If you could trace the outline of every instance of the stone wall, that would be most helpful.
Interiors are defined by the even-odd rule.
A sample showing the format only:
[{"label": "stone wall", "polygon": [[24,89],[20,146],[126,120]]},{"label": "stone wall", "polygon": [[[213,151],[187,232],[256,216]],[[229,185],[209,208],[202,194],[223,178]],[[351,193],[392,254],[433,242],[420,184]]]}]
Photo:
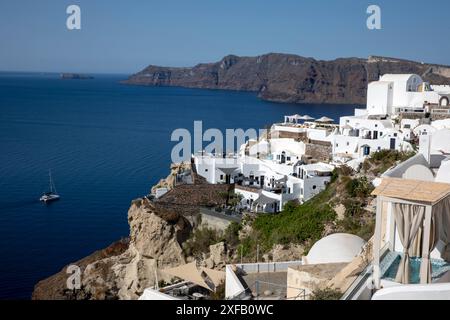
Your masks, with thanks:
[{"label": "stone wall", "polygon": [[330,143],[326,144],[319,144],[315,142],[313,143],[307,143],[305,146],[305,155],[310,156],[314,159],[320,161],[329,161],[331,160],[332,152],[332,147]]},{"label": "stone wall", "polygon": [[297,132],[279,131],[278,130],[271,133],[272,138],[278,138],[282,139],[283,138],[294,139],[298,141],[306,141],[307,139],[307,137],[306,132]]},{"label": "stone wall", "polygon": [[450,113],[433,113],[431,114],[432,120],[433,121],[447,119],[449,119],[450,117]]}]

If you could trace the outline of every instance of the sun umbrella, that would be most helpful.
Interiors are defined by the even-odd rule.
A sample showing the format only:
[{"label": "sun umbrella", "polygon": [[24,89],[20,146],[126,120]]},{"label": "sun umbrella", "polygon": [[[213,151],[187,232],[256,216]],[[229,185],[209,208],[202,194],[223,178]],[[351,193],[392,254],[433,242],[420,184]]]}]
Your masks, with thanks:
[{"label": "sun umbrella", "polygon": [[329,118],[324,116],[325,117],[322,117],[316,120],[316,122],[323,123],[327,123],[334,122],[334,119]]},{"label": "sun umbrella", "polygon": [[316,119],[308,115],[305,115],[303,116],[299,119],[307,121],[313,120]]}]

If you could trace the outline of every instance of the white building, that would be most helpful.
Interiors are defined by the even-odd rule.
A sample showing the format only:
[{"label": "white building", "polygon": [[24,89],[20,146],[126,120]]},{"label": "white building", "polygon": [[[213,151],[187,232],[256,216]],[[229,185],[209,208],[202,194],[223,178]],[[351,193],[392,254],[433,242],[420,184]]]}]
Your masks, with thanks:
[{"label": "white building", "polygon": [[370,83],[368,87],[367,100],[367,111],[369,116],[376,115],[380,116],[397,114],[402,111],[407,111],[420,112],[424,110],[424,105],[431,104],[442,106],[449,106],[450,87],[446,86],[430,86],[429,83],[424,82],[420,76],[413,74],[385,74],[377,81]]},{"label": "white building", "polygon": [[245,209],[257,212],[275,213],[281,211],[287,202],[296,200],[300,202],[306,201],[325,189],[331,178],[334,166],[323,163],[305,165],[301,161],[302,148],[296,153],[294,146],[302,146],[293,141],[291,146],[287,145],[285,150],[280,147],[280,139],[275,139],[269,143],[274,153],[264,154],[259,154],[258,157],[243,155],[226,155],[224,159],[223,155],[197,154],[193,155],[194,163],[198,174],[203,177],[210,183],[215,184],[219,183],[236,184],[235,192],[243,197],[241,205]]},{"label": "white building", "polygon": [[[279,212],[286,202],[293,200],[307,201],[325,188],[331,177],[333,167],[323,163],[305,164],[307,153],[319,149],[325,150],[337,165],[345,163],[355,168],[368,156],[377,151],[388,150],[409,151],[413,150],[412,143],[420,136],[420,149],[427,149],[429,136],[441,128],[450,127],[450,120],[441,120],[428,124],[422,122],[420,116],[436,107],[442,113],[448,112],[450,118],[450,107],[445,110],[450,94],[450,86],[431,86],[423,81],[420,76],[412,74],[387,74],[368,86],[367,109],[355,109],[354,115],[341,117],[338,125],[331,123],[335,120],[324,117],[314,121],[312,117],[299,115],[285,116],[285,121],[273,125],[267,138],[249,141],[241,146],[237,154],[223,155],[197,154],[193,156],[197,173],[213,184],[220,183],[235,184],[242,187],[235,190],[243,197],[243,206],[257,212]],[[420,114],[416,117],[399,119],[398,115],[405,112]]]}]

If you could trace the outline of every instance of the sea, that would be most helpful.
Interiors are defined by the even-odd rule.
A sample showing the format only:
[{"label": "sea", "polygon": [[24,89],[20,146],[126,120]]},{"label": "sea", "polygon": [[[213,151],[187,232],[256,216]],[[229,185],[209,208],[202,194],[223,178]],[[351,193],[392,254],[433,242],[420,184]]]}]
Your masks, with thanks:
[{"label": "sea", "polygon": [[[177,142],[171,142],[171,134],[176,129],[183,128],[193,131],[195,121],[203,121],[203,131],[209,128],[228,129],[261,129],[275,122],[283,121],[284,115],[305,114],[315,117],[327,116],[337,120],[340,116],[353,114],[354,105],[305,105],[273,103],[259,99],[255,93],[170,87],[147,87],[120,84],[128,75],[95,75],[93,80],[61,80],[58,74],[40,73],[2,73],[0,75],[0,299],[30,299],[35,283],[61,270],[65,265],[78,260],[128,235],[127,212],[132,200],[148,194],[152,186],[169,173],[172,149]],[[39,196],[49,188],[48,173],[50,168],[57,191],[62,197],[59,201],[46,205],[39,201]]]}]

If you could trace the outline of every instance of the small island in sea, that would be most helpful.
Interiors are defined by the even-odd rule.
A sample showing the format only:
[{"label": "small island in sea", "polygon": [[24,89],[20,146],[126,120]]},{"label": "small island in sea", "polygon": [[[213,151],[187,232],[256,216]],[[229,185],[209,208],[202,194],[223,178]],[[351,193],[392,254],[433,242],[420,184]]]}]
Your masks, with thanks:
[{"label": "small island in sea", "polygon": [[61,79],[66,80],[85,80],[94,79],[94,77],[89,75],[80,74],[76,73],[61,73],[60,76]]}]

